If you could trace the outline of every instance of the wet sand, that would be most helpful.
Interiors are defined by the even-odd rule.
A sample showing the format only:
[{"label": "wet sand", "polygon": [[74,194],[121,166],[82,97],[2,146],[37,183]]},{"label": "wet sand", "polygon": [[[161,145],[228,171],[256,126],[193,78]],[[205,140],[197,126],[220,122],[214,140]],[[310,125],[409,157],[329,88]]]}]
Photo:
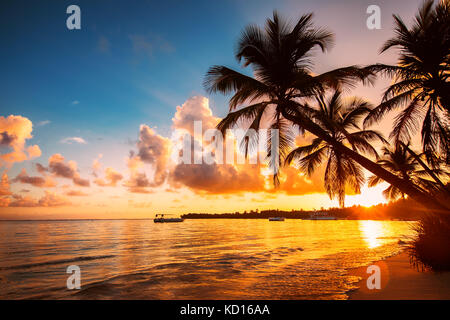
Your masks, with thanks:
[{"label": "wet sand", "polygon": [[372,275],[367,273],[367,267],[363,267],[352,270],[348,273],[353,276],[361,277],[362,279],[358,284],[359,289],[348,293],[350,300],[434,300],[439,299],[450,300],[450,272],[439,273],[435,273],[428,271],[420,272],[411,265],[407,253],[403,252],[385,260],[373,263],[380,267],[381,283],[381,289],[375,289],[369,290],[367,284],[367,279]]}]

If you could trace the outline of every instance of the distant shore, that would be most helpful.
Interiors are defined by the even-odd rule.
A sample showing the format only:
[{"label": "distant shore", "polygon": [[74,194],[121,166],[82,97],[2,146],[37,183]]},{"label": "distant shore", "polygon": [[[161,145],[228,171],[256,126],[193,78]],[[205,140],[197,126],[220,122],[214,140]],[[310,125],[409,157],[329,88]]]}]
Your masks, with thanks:
[{"label": "distant shore", "polygon": [[267,219],[270,217],[283,217],[287,219],[307,219],[313,214],[318,212],[325,213],[338,219],[359,220],[390,220],[413,221],[420,219],[424,212],[422,208],[409,199],[403,200],[404,199],[384,204],[383,203],[369,207],[357,206],[338,208],[322,208],[319,210],[281,210],[276,208],[263,210],[257,209],[243,212],[213,213],[197,213],[193,212],[180,215],[185,219]]},{"label": "distant shore", "polygon": [[450,300],[450,272],[438,273],[434,273],[430,271],[420,272],[411,265],[408,254],[403,251],[402,253],[378,262],[372,264],[380,267],[381,281],[381,290],[374,289],[370,290],[367,287],[367,279],[371,275],[367,273],[367,266],[351,270],[348,274],[362,278],[358,284],[359,289],[347,293],[349,296],[349,300]]}]

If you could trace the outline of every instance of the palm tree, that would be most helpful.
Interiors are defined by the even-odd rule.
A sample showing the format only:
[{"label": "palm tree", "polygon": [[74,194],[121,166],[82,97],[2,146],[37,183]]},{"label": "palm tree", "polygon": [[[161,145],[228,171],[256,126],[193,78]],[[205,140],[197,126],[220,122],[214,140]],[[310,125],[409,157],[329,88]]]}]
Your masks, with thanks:
[{"label": "palm tree", "polygon": [[[430,173],[423,169],[421,165],[417,160],[418,159],[408,151],[410,145],[398,144],[395,149],[392,150],[386,147],[383,148],[384,156],[383,158],[378,160],[377,162],[386,169],[402,177],[403,179],[411,181],[416,185],[426,192],[435,193],[441,191],[438,184],[428,179]],[[400,197],[405,198],[405,194],[400,190],[391,184],[388,188],[383,191],[385,197],[390,200],[395,200]],[[369,187],[372,187],[384,181],[376,176],[371,176],[369,179]],[[446,173],[439,169],[432,170],[433,174],[438,176]]]},{"label": "palm tree", "polygon": [[[234,126],[240,122],[249,123],[249,129],[259,129],[264,115],[271,117],[271,127],[280,129],[280,157],[286,155],[291,141],[288,129],[294,126],[302,132],[306,130],[334,147],[336,151],[352,159],[372,173],[393,184],[416,200],[428,204],[430,208],[447,212],[448,208],[417,188],[413,184],[398,177],[367,158],[338,141],[311,119],[308,109],[304,104],[305,99],[323,94],[327,88],[336,88],[353,85],[360,80],[367,84],[373,80],[371,71],[353,66],[338,69],[318,75],[312,73],[313,66],[311,58],[314,49],[319,48],[326,52],[332,41],[332,34],[325,29],[317,28],[312,24],[312,14],[303,15],[293,27],[274,12],[272,19],[268,19],[264,30],[254,25],[247,26],[242,33],[237,47],[236,58],[238,62],[243,61],[244,67],[252,66],[254,76],[248,76],[224,66],[212,66],[205,77],[205,87],[210,93],[219,92],[224,94],[233,93],[229,103],[230,113],[219,123],[218,128],[223,131]],[[253,143],[246,143],[247,147]],[[279,159],[275,159],[275,166]]]},{"label": "palm tree", "polygon": [[[326,160],[327,163],[324,175],[324,183],[326,191],[331,199],[337,197],[339,201],[340,206],[344,208],[345,200],[346,186],[351,188],[356,193],[360,193],[361,188],[365,181],[363,169],[360,165],[347,155],[341,153],[331,144],[317,137],[313,139],[310,145],[301,146],[293,150],[287,155],[285,163],[289,166],[295,159],[300,170],[309,176]],[[315,122],[334,139],[343,144],[350,146],[353,150],[370,154],[376,157],[378,156],[377,152],[370,142],[376,140],[386,142],[384,138],[378,132],[371,130],[360,130],[358,124],[362,117],[366,115],[372,108],[370,104],[362,99],[354,98],[348,102],[343,101],[340,91],[336,91],[326,102],[323,96],[317,98],[318,106],[318,110],[311,108],[311,113]]]},{"label": "palm tree", "polygon": [[[394,15],[396,25],[395,32],[395,37],[387,41],[381,49],[381,53],[395,47],[400,48],[400,57],[397,66],[378,64],[367,68],[372,71],[384,73],[394,77],[394,83],[385,92],[381,104],[371,112],[365,122],[367,126],[379,120],[387,113],[398,108],[403,109],[395,118],[394,127],[390,136],[396,143],[409,141],[412,135],[421,127],[423,151],[431,154],[436,152],[444,154],[449,164],[450,158],[449,140],[450,136],[448,119],[450,114],[450,0],[441,0],[435,7],[432,0],[427,0],[420,9],[412,26],[408,28],[399,16]],[[432,158],[428,158],[430,163]]]}]

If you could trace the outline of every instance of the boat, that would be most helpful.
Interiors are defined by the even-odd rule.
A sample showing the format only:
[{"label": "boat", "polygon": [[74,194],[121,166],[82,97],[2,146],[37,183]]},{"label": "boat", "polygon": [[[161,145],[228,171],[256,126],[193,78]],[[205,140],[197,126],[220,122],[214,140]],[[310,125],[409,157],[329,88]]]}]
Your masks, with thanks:
[{"label": "boat", "polygon": [[337,220],[337,218],[328,214],[329,213],[321,211],[317,211],[310,214],[309,218],[305,218],[304,220]]},{"label": "boat", "polygon": [[156,214],[154,219],[154,223],[158,223],[173,222],[182,222],[185,220],[182,218],[165,218],[165,215],[163,214]]},{"label": "boat", "polygon": [[283,217],[269,217],[269,221],[283,221],[286,219]]}]

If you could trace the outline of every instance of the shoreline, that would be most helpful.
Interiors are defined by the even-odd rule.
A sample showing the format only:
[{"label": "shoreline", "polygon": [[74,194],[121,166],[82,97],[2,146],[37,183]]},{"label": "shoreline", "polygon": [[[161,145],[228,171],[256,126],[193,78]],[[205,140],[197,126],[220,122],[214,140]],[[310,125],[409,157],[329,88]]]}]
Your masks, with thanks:
[{"label": "shoreline", "polygon": [[358,288],[347,292],[348,300],[450,300],[450,272],[434,273],[430,271],[420,272],[410,264],[409,256],[404,249],[400,253],[382,260],[373,263],[372,265],[378,266],[380,271],[381,289],[373,289],[371,290],[367,288],[367,280],[371,275],[367,271],[368,266],[353,269],[348,272],[349,276],[361,277],[357,284]]}]

